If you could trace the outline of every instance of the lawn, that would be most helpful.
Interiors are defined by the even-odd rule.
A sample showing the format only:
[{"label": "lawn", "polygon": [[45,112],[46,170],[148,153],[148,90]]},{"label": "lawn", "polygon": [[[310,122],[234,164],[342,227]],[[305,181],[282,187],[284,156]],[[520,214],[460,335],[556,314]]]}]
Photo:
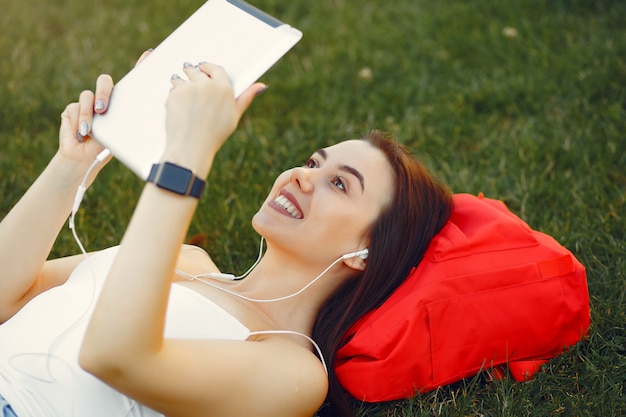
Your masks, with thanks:
[{"label": "lawn", "polygon": [[[248,223],[277,173],[303,161],[312,150],[375,128],[390,131],[415,151],[422,161],[454,190],[501,199],[534,228],[552,235],[576,255],[587,268],[592,311],[592,326],[589,339],[548,364],[535,380],[521,384],[507,380],[490,382],[483,375],[398,403],[359,406],[362,416],[626,416],[624,388],[626,377],[626,216],[624,212],[626,192],[626,2],[619,0],[440,0],[352,0],[259,0],[250,2],[301,29],[305,38],[262,79],[271,87],[258,98],[220,154],[209,179],[208,197],[203,198],[190,231],[225,271],[244,271],[255,257],[257,238]],[[91,87],[101,71],[120,79],[145,49],[153,47],[203,2],[199,0],[163,1],[115,0],[104,2],[33,0],[27,2],[7,1],[0,16],[0,79],[0,216],[4,216],[46,164],[56,149],[59,116],[66,103],[75,100],[81,90]],[[120,240],[142,185],[122,164],[113,161],[88,192],[76,223],[86,248],[92,250],[115,244]],[[68,229],[59,238],[53,255],[73,254],[78,250]]]}]

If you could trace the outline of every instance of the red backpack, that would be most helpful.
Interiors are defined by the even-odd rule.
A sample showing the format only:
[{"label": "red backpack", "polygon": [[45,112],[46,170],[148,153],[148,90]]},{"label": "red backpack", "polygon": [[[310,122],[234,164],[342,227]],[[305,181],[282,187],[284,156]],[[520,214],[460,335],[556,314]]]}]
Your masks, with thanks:
[{"label": "red backpack", "polygon": [[500,201],[458,193],[454,198],[454,208],[450,220],[432,240],[423,259],[406,280],[379,308],[367,314],[348,331],[345,343],[337,353],[335,370],[340,383],[355,398],[370,402],[386,401],[405,398],[472,376],[483,370],[505,365],[516,380],[530,379],[548,359],[559,354],[585,336],[590,324],[589,298],[584,266],[565,248],[548,235],[533,230]]}]

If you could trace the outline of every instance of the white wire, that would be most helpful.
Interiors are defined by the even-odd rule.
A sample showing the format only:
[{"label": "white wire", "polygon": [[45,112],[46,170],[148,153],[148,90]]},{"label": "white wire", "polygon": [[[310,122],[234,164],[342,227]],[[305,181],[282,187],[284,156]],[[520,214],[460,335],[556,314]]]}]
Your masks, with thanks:
[{"label": "white wire", "polygon": [[80,239],[79,239],[75,230],[75,217],[88,187],[87,184],[88,179],[92,172],[98,164],[102,163],[110,154],[109,149],[103,149],[96,157],[85,174],[82,181],[77,190],[69,220],[69,227],[72,231],[74,237],[82,253],[87,257],[87,253]]},{"label": "white wire", "polygon": [[307,335],[296,331],[288,330],[266,330],[264,331],[258,331],[250,332],[249,335],[278,334],[288,334],[297,335],[305,338],[312,343],[316,350],[319,356],[325,371],[328,376],[328,369],[323,355],[321,349],[314,339]]},{"label": "white wire", "polygon": [[[14,355],[8,360],[14,370],[38,381],[51,384],[59,381],[53,374],[52,367],[52,361],[57,360],[69,372],[69,376],[72,377],[72,369],[68,363],[62,358],[56,356],[54,352],[66,336],[77,327],[82,320],[87,316],[89,310],[95,299],[96,288],[95,277],[95,273],[92,268],[92,275],[93,279],[91,295],[87,309],[69,326],[58,335],[52,342],[46,352],[28,352]],[[110,154],[107,148],[98,154],[85,174],[82,181],[77,190],[69,220],[69,227],[72,231],[73,236],[85,259],[88,261],[89,257],[80,239],[77,234],[75,224],[75,217],[87,189],[87,182],[90,175],[97,165],[105,160]],[[23,370],[17,362],[20,358],[33,358],[42,356],[46,359],[46,376],[38,376],[34,374]],[[44,402],[36,401],[38,406],[46,409],[46,415],[52,414],[48,407]],[[69,397],[73,398],[74,394],[74,390],[72,385]],[[33,394],[30,399],[36,399],[37,396]],[[133,406],[132,404],[127,414],[132,410]],[[72,399],[71,404],[73,410],[74,404]],[[71,415],[75,415],[72,410]]]},{"label": "white wire", "polygon": [[[98,164],[102,163],[110,154],[109,149],[103,149],[96,157],[85,174],[75,196],[75,200],[69,221],[69,225],[76,243],[87,261],[89,256],[77,233],[75,225],[75,217],[87,189],[87,182],[89,177]],[[53,343],[49,349],[48,356],[53,356],[53,352],[66,335],[70,333],[87,315],[96,298],[96,275],[92,265],[90,263],[90,268],[93,280],[92,285],[92,291],[89,303],[87,308],[71,326],[61,333]],[[131,404],[124,417],[129,415],[135,405],[135,401],[131,399]]]},{"label": "white wire", "polygon": [[199,281],[207,285],[237,297],[251,302],[262,303],[267,303],[281,301],[297,296],[303,292],[312,285],[339,262],[345,258],[342,256],[337,259],[332,263],[311,281],[299,290],[291,294],[275,298],[267,299],[259,299],[248,297],[215,284],[214,284],[199,277],[204,276],[208,274],[192,275],[177,269],[176,272],[181,275],[192,281],[195,280]]},{"label": "white wire", "polygon": [[[195,277],[207,277],[220,278],[224,277],[229,280],[233,281],[237,281],[242,279],[249,275],[251,271],[255,268],[262,259],[264,238],[265,237],[261,236],[260,240],[258,257],[251,267],[243,274],[238,276],[234,276],[233,274],[211,273],[206,273],[195,275]],[[185,275],[183,271],[176,270],[176,272],[180,274]]]},{"label": "white wire", "polygon": [[[177,269],[175,272],[191,280],[196,280],[234,296],[251,302],[266,303],[285,300],[299,295],[312,285],[339,262],[346,258],[346,255],[340,257],[333,262],[311,281],[299,290],[291,294],[285,296],[269,299],[257,299],[245,296],[209,282],[199,277],[210,276],[210,274],[204,274],[192,275]],[[250,335],[273,334],[291,334],[300,336],[305,338],[312,343],[318,354],[327,375],[328,375],[328,369],[321,349],[314,339],[303,333],[290,330],[268,330],[251,332]],[[248,275],[253,268],[257,265],[261,258],[261,253],[255,263],[242,277]]]},{"label": "white wire", "polygon": [[[75,216],[87,189],[87,183],[88,179],[95,167],[110,155],[109,149],[105,149],[98,154],[85,174],[81,183],[78,188],[75,196],[72,210],[69,221],[69,225],[75,240],[86,260],[90,258],[76,232],[75,221]],[[66,329],[53,341],[48,350],[47,354],[47,369],[51,379],[50,383],[54,381],[50,367],[50,360],[55,358],[54,352],[65,336],[75,329],[88,313],[88,311],[95,299],[96,288],[95,277],[95,272],[90,264],[93,279],[91,295],[87,309]]]},{"label": "white wire", "polygon": [[[87,181],[92,172],[98,164],[103,162],[110,154],[109,149],[105,149],[98,154],[85,174],[81,183],[78,188],[69,220],[69,226],[72,232],[73,236],[83,255],[88,260],[89,256],[82,243],[76,231],[75,222],[75,217],[87,189]],[[53,352],[62,339],[79,324],[86,315],[95,300],[96,286],[95,272],[90,264],[93,280],[93,285],[91,297],[87,310],[68,328],[60,334],[52,344],[48,352],[48,358],[54,357]],[[128,417],[138,403],[134,400],[129,398],[129,405],[124,417]]]}]

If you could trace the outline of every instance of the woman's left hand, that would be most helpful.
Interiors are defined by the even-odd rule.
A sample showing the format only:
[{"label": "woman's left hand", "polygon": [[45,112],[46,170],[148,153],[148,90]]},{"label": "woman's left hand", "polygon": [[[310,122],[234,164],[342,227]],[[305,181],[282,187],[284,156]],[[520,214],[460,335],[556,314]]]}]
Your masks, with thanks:
[{"label": "woman's left hand", "polygon": [[[95,114],[103,114],[107,111],[111,94],[114,86],[113,80],[109,74],[102,74],[97,78],[95,92],[86,89],[80,93],[78,101],[67,105],[61,116],[61,123],[59,135],[59,145],[58,154],[68,160],[90,165],[94,159],[104,148],[90,137],[93,119]],[[136,66],[150,54],[152,50],[146,50],[137,61]],[[105,166],[101,163],[100,167]]]},{"label": "woman's left hand", "polygon": [[80,93],[78,101],[67,105],[61,116],[61,123],[59,135],[59,154],[69,160],[79,162],[91,163],[95,157],[103,148],[100,144],[91,139],[90,135],[93,118],[95,113],[103,114],[107,109],[109,100],[113,87],[113,80],[108,74],[102,74],[97,79],[95,93],[89,90],[85,90]]},{"label": "woman's left hand", "polygon": [[224,69],[216,64],[202,63],[198,65],[185,64],[183,70],[189,80],[184,80],[176,75],[172,77],[172,90],[166,102],[166,118],[167,144],[164,157],[169,157],[196,171],[198,176],[206,176],[214,156],[226,140],[234,131],[241,117],[256,96],[267,87],[261,83],[255,83],[235,99],[231,83]]}]

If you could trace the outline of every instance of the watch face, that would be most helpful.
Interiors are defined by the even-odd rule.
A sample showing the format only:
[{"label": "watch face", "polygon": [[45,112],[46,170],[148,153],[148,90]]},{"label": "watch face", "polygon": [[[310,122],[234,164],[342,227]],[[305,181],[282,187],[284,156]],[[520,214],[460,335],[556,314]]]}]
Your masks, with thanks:
[{"label": "watch face", "polygon": [[158,179],[158,186],[180,194],[186,194],[189,188],[194,174],[189,170],[167,162],[165,162],[162,167],[161,173]]}]

